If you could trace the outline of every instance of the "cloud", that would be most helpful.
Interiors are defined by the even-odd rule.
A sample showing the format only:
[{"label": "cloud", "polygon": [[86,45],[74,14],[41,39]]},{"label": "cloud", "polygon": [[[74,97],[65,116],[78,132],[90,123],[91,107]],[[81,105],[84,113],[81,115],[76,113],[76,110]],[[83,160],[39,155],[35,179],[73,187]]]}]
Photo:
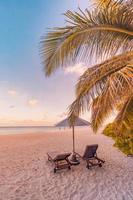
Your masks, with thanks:
[{"label": "cloud", "polygon": [[62,118],[66,117],[67,116],[67,112],[63,112],[63,113],[57,115],[57,117]]},{"label": "cloud", "polygon": [[75,74],[82,75],[87,68],[83,63],[79,63],[77,64],[73,65],[75,66],[70,66],[66,68],[65,69],[65,74]]},{"label": "cloud", "polygon": [[15,90],[11,89],[12,90],[8,90],[8,94],[11,96],[13,96],[13,97],[17,95],[19,93]]},{"label": "cloud", "polygon": [[38,100],[36,99],[30,99],[29,101],[28,99],[28,104],[30,107],[34,107],[38,105]]},{"label": "cloud", "polygon": [[10,105],[9,108],[14,109],[15,107],[15,105]]}]

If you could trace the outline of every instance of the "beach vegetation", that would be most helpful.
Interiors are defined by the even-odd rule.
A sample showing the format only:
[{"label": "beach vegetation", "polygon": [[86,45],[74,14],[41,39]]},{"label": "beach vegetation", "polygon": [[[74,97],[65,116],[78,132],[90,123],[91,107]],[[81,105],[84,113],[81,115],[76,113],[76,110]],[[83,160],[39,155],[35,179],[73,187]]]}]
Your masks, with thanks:
[{"label": "beach vegetation", "polygon": [[[107,125],[103,132],[103,134],[110,137],[115,141],[114,146],[118,148],[124,153],[127,155],[133,155],[133,127],[131,128],[127,128],[129,129],[123,130],[122,128],[118,130],[117,131],[118,124],[114,122],[112,123]],[[119,131],[119,135],[118,133]]]}]

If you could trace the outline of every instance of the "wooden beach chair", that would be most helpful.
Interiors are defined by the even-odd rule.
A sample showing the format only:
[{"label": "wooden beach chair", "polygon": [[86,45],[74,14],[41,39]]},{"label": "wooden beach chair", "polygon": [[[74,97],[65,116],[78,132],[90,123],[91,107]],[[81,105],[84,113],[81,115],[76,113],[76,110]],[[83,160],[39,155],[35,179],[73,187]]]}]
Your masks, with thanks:
[{"label": "wooden beach chair", "polygon": [[87,165],[86,167],[89,169],[90,168],[93,166],[97,166],[102,167],[102,165],[105,161],[99,158],[98,158],[97,154],[98,144],[95,144],[91,145],[87,145],[84,152],[83,156],[79,155],[81,154],[76,153],[79,157],[86,161]]},{"label": "wooden beach chair", "polygon": [[49,161],[50,161],[54,164],[55,168],[54,166],[54,172],[55,174],[57,170],[65,169],[66,168],[71,169],[71,165],[68,158],[71,154],[72,153],[65,153],[59,154],[56,152],[49,152],[48,154],[47,152],[48,160]]}]

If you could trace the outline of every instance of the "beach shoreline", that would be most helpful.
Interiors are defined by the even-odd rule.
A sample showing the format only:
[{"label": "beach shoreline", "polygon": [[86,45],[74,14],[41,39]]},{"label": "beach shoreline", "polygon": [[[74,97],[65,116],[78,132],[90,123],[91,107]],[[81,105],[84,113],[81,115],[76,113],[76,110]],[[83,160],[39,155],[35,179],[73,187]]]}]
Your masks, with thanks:
[{"label": "beach shoreline", "polygon": [[71,170],[64,170],[60,171],[55,174],[53,172],[53,168],[52,164],[48,162],[46,153],[49,151],[56,151],[61,152],[65,151],[72,152],[72,135],[71,130],[62,130],[53,132],[41,133],[35,133],[7,135],[1,135],[0,138],[0,200],[19,200],[17,199],[26,200],[71,200],[90,200],[88,199],[103,200],[123,200],[121,199],[129,200],[133,200],[133,186],[132,182],[133,178],[133,159],[128,157],[118,150],[117,148],[113,147],[113,140],[101,134],[93,134],[91,128],[87,128],[78,130],[76,130],[75,136],[76,140],[76,150],[81,154],[83,154],[86,145],[98,143],[99,145],[98,152],[98,156],[106,161],[102,168],[95,167],[90,170],[86,169],[86,163],[82,161],[79,166],[72,166]]}]

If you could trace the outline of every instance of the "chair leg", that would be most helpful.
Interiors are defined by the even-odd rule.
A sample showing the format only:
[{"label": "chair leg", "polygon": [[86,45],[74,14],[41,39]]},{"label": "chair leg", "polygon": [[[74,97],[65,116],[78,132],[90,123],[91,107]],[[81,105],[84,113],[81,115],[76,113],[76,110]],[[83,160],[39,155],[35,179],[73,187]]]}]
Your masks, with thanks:
[{"label": "chair leg", "polygon": [[99,167],[102,167],[102,163],[99,163]]},{"label": "chair leg", "polygon": [[99,157],[95,157],[95,158],[98,162],[98,166],[101,167],[102,167],[102,163],[106,162],[104,161],[103,160],[98,158]]},{"label": "chair leg", "polygon": [[86,168],[90,169],[93,165],[93,163],[88,160],[86,160],[87,163]]},{"label": "chair leg", "polygon": [[48,161],[52,162],[53,161],[51,157],[48,155]]},{"label": "chair leg", "polygon": [[88,161],[86,161],[87,165],[86,166],[87,169],[90,169],[90,166]]},{"label": "chair leg", "polygon": [[51,161],[51,160],[48,156],[48,161],[52,162]]},{"label": "chair leg", "polygon": [[71,166],[68,166],[69,171],[71,168]]},{"label": "chair leg", "polygon": [[68,165],[68,169],[70,170],[71,168],[71,164],[68,158],[65,159]]},{"label": "chair leg", "polygon": [[101,159],[96,156],[94,157],[100,162],[105,163],[105,161]]},{"label": "chair leg", "polygon": [[90,169],[92,166],[96,166],[99,165],[97,166],[102,167],[102,160],[98,158],[98,160],[95,156],[94,159],[96,159],[98,162],[96,164],[90,161],[91,160],[86,160],[87,166],[86,164],[86,168]]}]

